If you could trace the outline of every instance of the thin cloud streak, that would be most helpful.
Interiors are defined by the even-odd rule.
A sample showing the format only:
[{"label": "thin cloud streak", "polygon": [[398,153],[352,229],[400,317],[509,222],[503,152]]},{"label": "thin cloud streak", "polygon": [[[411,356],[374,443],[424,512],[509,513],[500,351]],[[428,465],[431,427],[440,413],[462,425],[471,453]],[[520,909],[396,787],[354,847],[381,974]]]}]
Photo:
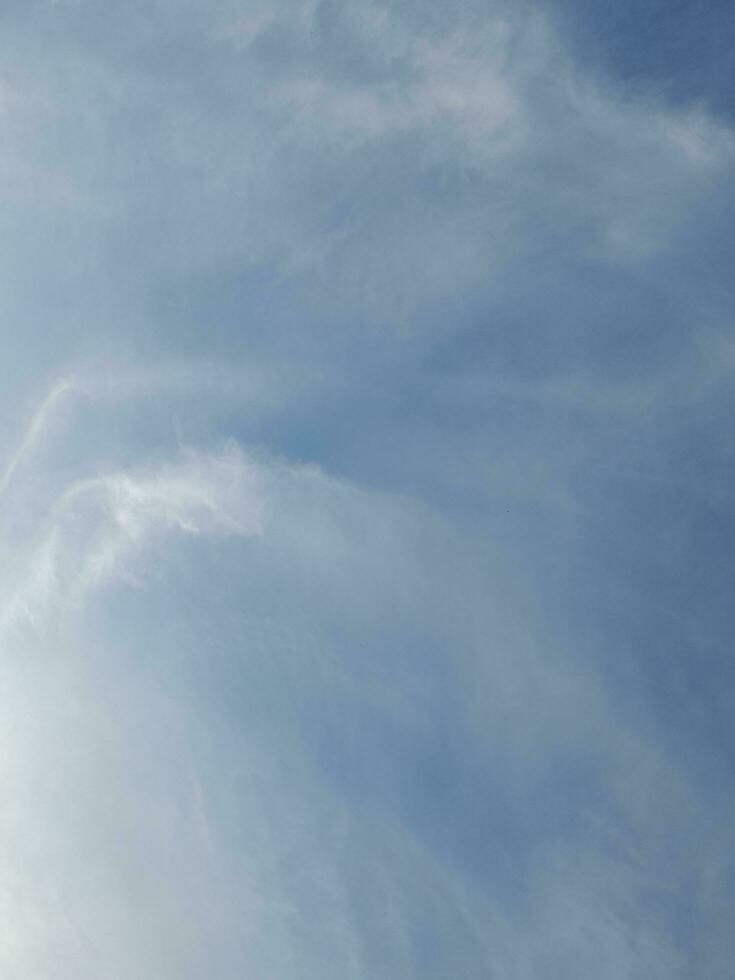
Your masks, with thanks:
[{"label": "thin cloud streak", "polygon": [[64,378],[54,384],[33,414],[17,449],[10,457],[0,481],[0,495],[4,493],[13,480],[16,472],[31,455],[42,438],[50,423],[58,404],[66,395],[79,390],[73,378]]}]

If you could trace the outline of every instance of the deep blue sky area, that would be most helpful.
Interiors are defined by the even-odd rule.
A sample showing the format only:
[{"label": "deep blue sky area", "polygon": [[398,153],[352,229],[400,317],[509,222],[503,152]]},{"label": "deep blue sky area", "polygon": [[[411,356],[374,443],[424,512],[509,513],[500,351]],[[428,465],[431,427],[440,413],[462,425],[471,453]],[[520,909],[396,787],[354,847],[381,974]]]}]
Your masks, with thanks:
[{"label": "deep blue sky area", "polygon": [[552,7],[572,42],[577,62],[585,69],[604,72],[614,84],[622,85],[632,97],[647,92],[669,101],[685,104],[703,104],[710,112],[732,119],[735,108],[735,66],[732,54],[732,40],[735,29],[735,10],[727,0],[624,0],[614,3],[595,0],[552,0]]}]

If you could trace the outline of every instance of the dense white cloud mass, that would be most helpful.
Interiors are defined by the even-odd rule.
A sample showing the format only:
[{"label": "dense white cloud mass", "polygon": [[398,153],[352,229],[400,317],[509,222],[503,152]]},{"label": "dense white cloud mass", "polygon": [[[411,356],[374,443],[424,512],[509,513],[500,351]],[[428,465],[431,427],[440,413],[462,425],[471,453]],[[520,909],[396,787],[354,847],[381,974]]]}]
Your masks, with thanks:
[{"label": "dense white cloud mass", "polygon": [[582,17],[570,3],[320,2],[9,0],[0,13],[3,267],[0,378],[0,974],[16,980],[259,978],[293,980],[424,978],[725,980],[733,957],[732,617],[731,388],[735,365],[729,268],[735,135],[720,102],[652,73],[645,84],[579,53]]}]

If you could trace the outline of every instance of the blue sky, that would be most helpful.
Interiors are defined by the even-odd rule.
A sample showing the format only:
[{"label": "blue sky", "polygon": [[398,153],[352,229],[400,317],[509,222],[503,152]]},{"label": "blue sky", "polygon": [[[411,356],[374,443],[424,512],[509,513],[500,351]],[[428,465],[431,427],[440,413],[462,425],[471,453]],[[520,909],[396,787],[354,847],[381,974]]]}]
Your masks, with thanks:
[{"label": "blue sky", "polygon": [[123,5],[77,0],[6,2],[0,15],[1,252],[0,467],[0,862],[0,973],[16,980],[259,978],[270,980],[537,980],[724,980],[731,975],[735,910],[732,621],[734,518],[731,489],[733,181],[732,14],[725,4],[521,2],[138,0]]}]

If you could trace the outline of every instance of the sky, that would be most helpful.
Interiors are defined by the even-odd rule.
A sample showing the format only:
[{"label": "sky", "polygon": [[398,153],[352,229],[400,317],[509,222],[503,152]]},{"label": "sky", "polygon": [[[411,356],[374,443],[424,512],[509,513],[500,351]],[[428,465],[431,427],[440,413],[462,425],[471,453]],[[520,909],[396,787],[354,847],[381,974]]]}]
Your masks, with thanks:
[{"label": "sky", "polygon": [[729,980],[735,955],[735,671],[732,660],[735,518],[733,470],[735,120],[732,5],[720,2],[533,0],[209,0],[4,0],[0,21],[0,974],[10,980],[649,980]]}]

